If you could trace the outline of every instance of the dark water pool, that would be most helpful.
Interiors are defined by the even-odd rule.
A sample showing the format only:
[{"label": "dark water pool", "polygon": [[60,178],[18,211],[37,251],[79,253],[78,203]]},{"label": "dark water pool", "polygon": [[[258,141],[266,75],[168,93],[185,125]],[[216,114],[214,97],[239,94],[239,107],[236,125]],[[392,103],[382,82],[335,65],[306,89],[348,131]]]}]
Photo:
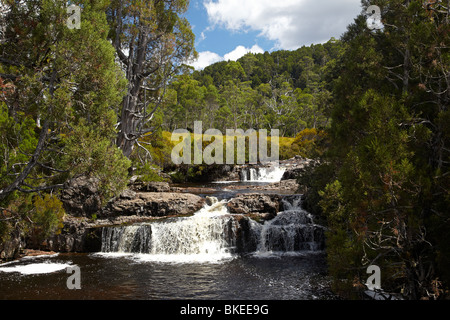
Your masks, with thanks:
[{"label": "dark water pool", "polygon": [[[203,300],[327,300],[334,299],[328,288],[329,284],[325,272],[325,258],[322,252],[305,252],[292,255],[280,255],[261,257],[251,256],[235,258],[215,263],[162,263],[143,259],[137,255],[67,254],[26,259],[11,263],[0,265],[0,299],[70,299],[107,300],[111,299],[132,300],[184,299]],[[69,266],[78,266],[80,270],[80,278],[81,290],[70,290],[67,286],[67,280],[72,275],[66,272]]]}]

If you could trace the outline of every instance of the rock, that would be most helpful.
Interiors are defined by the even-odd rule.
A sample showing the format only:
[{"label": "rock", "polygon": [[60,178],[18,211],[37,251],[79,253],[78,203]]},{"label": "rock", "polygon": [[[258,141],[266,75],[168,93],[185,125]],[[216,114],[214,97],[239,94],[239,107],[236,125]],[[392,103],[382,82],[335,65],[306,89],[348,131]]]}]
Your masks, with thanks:
[{"label": "rock", "polygon": [[146,182],[140,181],[137,179],[134,183],[130,184],[130,188],[135,191],[140,192],[170,192],[170,186],[168,182]]},{"label": "rock", "polygon": [[218,202],[218,199],[216,197],[212,197],[206,196],[206,204],[210,206]]},{"label": "rock", "polygon": [[133,215],[159,217],[173,215],[187,215],[195,213],[202,208],[205,202],[205,199],[197,195],[186,193],[182,193],[138,192],[132,199],[119,197],[111,200],[98,216],[101,217],[114,217],[122,215],[129,216]]},{"label": "rock", "polygon": [[71,180],[66,184],[61,193],[60,199],[67,214],[78,217],[90,217],[101,209],[102,202],[100,197],[98,188],[100,179],[83,176],[79,176]]},{"label": "rock", "polygon": [[285,194],[295,194],[299,192],[299,185],[296,180],[292,179],[290,180],[284,180],[277,182],[267,184],[257,185],[228,185],[226,189],[233,190],[243,190],[247,189],[264,191],[279,192]]},{"label": "rock", "polygon": [[151,183],[147,183],[145,192],[146,191],[151,192],[170,192],[170,187],[169,183],[165,182],[149,182]]},{"label": "rock", "polygon": [[22,241],[18,231],[13,231],[15,232],[12,232],[9,239],[5,241],[0,241],[0,260],[9,260],[17,258],[19,254],[21,249],[24,247],[24,243]]},{"label": "rock", "polygon": [[218,192],[217,189],[210,188],[196,187],[171,187],[169,192],[185,193],[198,194],[196,195],[203,194],[214,194]]},{"label": "rock", "polygon": [[37,243],[35,239],[27,239],[27,249],[35,249],[58,252],[97,252],[101,250],[101,228],[93,228],[86,218],[66,216],[64,222],[64,226],[60,233],[52,236],[39,243]]},{"label": "rock", "polygon": [[286,160],[280,161],[280,165],[281,165],[286,168],[286,170],[283,175],[282,180],[287,180],[296,179],[305,172],[308,167],[313,166],[313,167],[320,163],[318,162],[320,161],[311,159],[303,158],[300,156],[294,156],[296,157]]},{"label": "rock", "polygon": [[282,177],[282,180],[286,180],[295,179],[306,171],[305,170],[302,166],[301,168],[297,168],[289,169],[285,171]]},{"label": "rock", "polygon": [[282,196],[275,194],[267,194],[252,193],[248,194],[240,194],[236,197],[230,200],[227,205],[228,209],[230,213],[243,214],[258,214],[262,215],[265,219],[269,219],[277,214],[280,210],[280,203]]},{"label": "rock", "polygon": [[133,199],[136,197],[136,192],[128,189],[126,190],[124,190],[119,196],[120,199],[128,200],[132,200]]},{"label": "rock", "polygon": [[258,237],[253,233],[251,224],[251,220],[245,216],[237,215],[235,218],[238,226],[236,233],[236,249],[237,253],[247,253],[256,251],[258,246]]}]

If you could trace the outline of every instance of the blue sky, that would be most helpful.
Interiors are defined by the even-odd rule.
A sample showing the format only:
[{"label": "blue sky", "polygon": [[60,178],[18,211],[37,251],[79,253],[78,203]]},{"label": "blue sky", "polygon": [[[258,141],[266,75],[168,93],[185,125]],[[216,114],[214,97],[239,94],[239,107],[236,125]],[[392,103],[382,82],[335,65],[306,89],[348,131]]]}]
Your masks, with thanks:
[{"label": "blue sky", "polygon": [[307,45],[326,42],[332,37],[339,38],[353,20],[361,11],[360,0],[190,0],[190,6],[186,16],[190,22],[196,37],[196,48],[199,53],[199,59],[192,65],[197,69],[201,69],[212,63],[224,60],[236,60],[248,52],[259,52],[279,50],[294,50],[302,46]]}]

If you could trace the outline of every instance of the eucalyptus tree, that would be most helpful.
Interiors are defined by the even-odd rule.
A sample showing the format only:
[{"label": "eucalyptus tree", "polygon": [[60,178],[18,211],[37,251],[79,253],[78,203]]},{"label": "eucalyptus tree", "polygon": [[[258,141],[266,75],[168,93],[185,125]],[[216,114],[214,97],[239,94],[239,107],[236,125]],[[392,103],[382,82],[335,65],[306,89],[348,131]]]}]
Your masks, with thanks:
[{"label": "eucalyptus tree", "polygon": [[116,143],[126,157],[130,157],[135,145],[145,148],[139,143],[139,138],[155,129],[152,125],[152,120],[157,110],[161,106],[169,79],[175,75],[184,67],[184,63],[195,56],[194,41],[194,35],[187,19],[182,16],[187,9],[189,1],[183,0],[112,0],[107,13],[111,29],[110,38],[128,81],[128,88],[119,113],[118,132]]}]

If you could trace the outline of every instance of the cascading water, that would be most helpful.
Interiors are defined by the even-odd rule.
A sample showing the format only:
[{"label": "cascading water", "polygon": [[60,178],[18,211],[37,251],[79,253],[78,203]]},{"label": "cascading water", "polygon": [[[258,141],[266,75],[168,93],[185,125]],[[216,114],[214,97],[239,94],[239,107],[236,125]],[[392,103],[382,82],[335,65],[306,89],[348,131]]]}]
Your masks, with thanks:
[{"label": "cascading water", "polygon": [[257,255],[265,255],[275,253],[283,252],[314,251],[322,250],[324,245],[324,228],[314,223],[312,215],[301,208],[301,195],[285,196],[282,200],[283,211],[279,212],[273,220],[267,221],[254,233],[259,233],[259,238],[258,247],[255,253]]},{"label": "cascading water", "polygon": [[102,252],[135,253],[146,254],[140,258],[159,261],[211,261],[231,258],[236,245],[236,224],[234,220],[228,213],[226,207],[226,201],[216,202],[208,205],[191,217],[171,219],[166,221],[136,225],[104,228],[102,235]]},{"label": "cascading water", "polygon": [[272,166],[268,167],[256,167],[242,168],[240,172],[241,181],[246,182],[278,182],[281,180],[286,169],[279,166]]},{"label": "cascading water", "polygon": [[102,253],[125,253],[142,254],[139,258],[154,261],[193,262],[218,261],[235,257],[235,253],[253,253],[258,256],[268,255],[278,253],[321,250],[323,246],[323,227],[315,224],[312,215],[301,208],[301,195],[284,196],[282,203],[282,211],[273,219],[262,224],[242,215],[231,214],[227,211],[226,200],[207,205],[193,216],[185,218],[167,219],[166,221],[135,225],[104,228],[102,236]]}]

